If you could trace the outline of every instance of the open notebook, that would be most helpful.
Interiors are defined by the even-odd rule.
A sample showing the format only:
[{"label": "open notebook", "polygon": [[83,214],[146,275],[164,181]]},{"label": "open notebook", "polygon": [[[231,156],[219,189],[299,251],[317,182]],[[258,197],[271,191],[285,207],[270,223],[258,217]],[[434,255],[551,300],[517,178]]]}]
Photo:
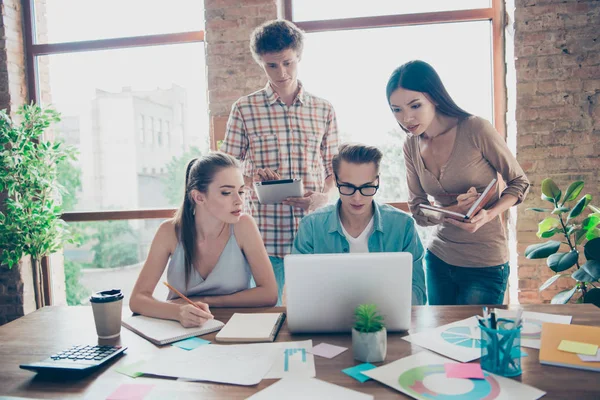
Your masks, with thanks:
[{"label": "open notebook", "polygon": [[466,222],[480,211],[484,207],[485,207],[496,194],[495,188],[497,181],[495,177],[488,185],[479,197],[465,214],[447,210],[433,205],[421,204],[419,206],[424,215],[431,218],[439,220],[443,219],[444,217],[451,218],[464,222]]},{"label": "open notebook", "polygon": [[136,315],[122,321],[122,325],[148,340],[157,345],[162,345],[167,344],[192,337],[207,334],[218,330],[225,326],[223,322],[213,319],[206,321],[202,326],[189,328],[184,328],[179,322],[175,321],[146,317],[147,316]]},{"label": "open notebook", "polygon": [[234,313],[230,319],[220,332],[216,336],[216,341],[227,342],[273,342],[275,339],[279,330],[285,319],[285,313]]}]

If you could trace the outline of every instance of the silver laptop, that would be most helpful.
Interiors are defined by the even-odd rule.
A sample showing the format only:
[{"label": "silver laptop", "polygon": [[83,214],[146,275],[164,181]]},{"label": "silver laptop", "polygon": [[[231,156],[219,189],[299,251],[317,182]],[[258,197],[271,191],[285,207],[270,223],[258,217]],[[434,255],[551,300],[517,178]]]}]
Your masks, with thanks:
[{"label": "silver laptop", "polygon": [[411,316],[412,282],[412,253],[355,253],[353,254],[322,254],[288,255],[284,260],[286,287],[287,324],[291,333],[312,332],[350,332],[353,325],[354,310],[361,303],[375,303],[385,319],[385,324],[388,331],[405,331],[410,328]]}]

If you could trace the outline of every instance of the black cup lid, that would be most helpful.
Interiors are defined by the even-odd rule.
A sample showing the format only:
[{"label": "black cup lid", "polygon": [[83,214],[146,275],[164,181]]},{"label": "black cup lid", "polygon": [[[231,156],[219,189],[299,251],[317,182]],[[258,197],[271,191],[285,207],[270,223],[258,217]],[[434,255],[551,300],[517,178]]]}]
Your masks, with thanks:
[{"label": "black cup lid", "polygon": [[90,298],[90,302],[95,303],[106,303],[120,300],[124,297],[122,293],[121,289],[110,289],[112,290],[107,290],[94,293]]}]

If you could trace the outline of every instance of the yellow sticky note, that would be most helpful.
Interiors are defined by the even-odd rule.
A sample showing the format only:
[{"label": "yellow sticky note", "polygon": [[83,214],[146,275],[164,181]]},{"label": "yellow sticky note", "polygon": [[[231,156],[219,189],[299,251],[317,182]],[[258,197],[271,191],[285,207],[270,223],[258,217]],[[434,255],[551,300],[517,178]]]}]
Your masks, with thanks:
[{"label": "yellow sticky note", "polygon": [[571,341],[567,340],[562,340],[559,345],[558,349],[562,351],[586,355],[596,355],[598,349],[598,345],[584,343]]}]

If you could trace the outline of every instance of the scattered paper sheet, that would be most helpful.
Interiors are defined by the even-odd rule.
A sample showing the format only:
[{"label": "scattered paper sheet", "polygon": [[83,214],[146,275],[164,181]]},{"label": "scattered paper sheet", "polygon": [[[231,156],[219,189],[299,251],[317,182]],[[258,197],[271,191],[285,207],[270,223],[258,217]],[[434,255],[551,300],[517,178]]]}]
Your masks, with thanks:
[{"label": "scattered paper sheet", "polygon": [[312,354],[331,359],[335,357],[343,352],[347,350],[347,348],[333,345],[323,342],[318,345],[313,347],[311,351]]},{"label": "scattered paper sheet", "polygon": [[498,376],[484,371],[484,380],[479,380],[448,378],[446,376],[444,365],[453,361],[430,352],[420,352],[374,369],[362,373],[399,391],[416,399],[429,400],[436,398],[466,398],[505,400],[535,400],[545,395],[545,392],[514,380]]},{"label": "scattered paper sheet", "polygon": [[190,351],[186,351],[173,347],[161,351],[158,356],[142,365],[139,372],[155,375],[189,379],[242,385],[254,385],[260,382],[281,353],[281,347],[275,346],[271,343],[261,344],[229,345],[218,345],[202,346]]},{"label": "scattered paper sheet", "polygon": [[123,384],[116,389],[112,394],[107,397],[107,400],[141,400],[151,391],[154,386],[149,384]]},{"label": "scattered paper sheet", "polygon": [[361,372],[370,370],[376,368],[376,366],[369,363],[363,363],[350,368],[347,368],[341,371],[362,383],[366,382],[366,381],[372,379]]},{"label": "scattered paper sheet", "polygon": [[290,342],[284,342],[268,343],[267,345],[279,350],[276,358],[269,371],[264,377],[264,379],[278,379],[292,376],[299,377],[303,377],[307,378],[316,376],[314,357],[309,351],[313,348],[311,339],[306,341]]},{"label": "scattered paper sheet", "polygon": [[[544,322],[564,324],[570,324],[573,316],[567,315],[560,315],[525,311],[522,313],[523,325],[521,332],[521,347],[540,349],[541,345],[541,337],[542,325]],[[517,311],[513,310],[508,310],[496,309],[496,316],[499,318],[515,319],[517,315]]]},{"label": "scattered paper sheet", "polygon": [[210,341],[206,340],[196,337],[192,337],[187,339],[180,341],[172,343],[172,346],[175,346],[185,350],[192,350],[202,345],[208,344],[212,343]]},{"label": "scattered paper sheet", "polygon": [[582,361],[587,362],[600,362],[600,351],[599,349],[595,355],[586,355],[578,354],[578,356]]},{"label": "scattered paper sheet", "polygon": [[562,351],[578,354],[591,356],[595,356],[598,351],[598,345],[591,344],[572,341],[566,340],[562,340],[557,348]]},{"label": "scattered paper sheet", "polygon": [[481,348],[480,331],[476,317],[472,317],[418,333],[405,336],[402,339],[431,350],[461,362],[468,362],[480,358],[481,354]]},{"label": "scattered paper sheet", "polygon": [[373,396],[349,389],[313,378],[305,378],[289,377],[279,380],[279,381],[248,398],[252,400],[281,400],[279,399],[294,400],[314,399],[323,400],[368,400],[373,399]]},{"label": "scattered paper sheet", "polygon": [[444,365],[445,370],[447,378],[473,379],[484,379],[483,369],[482,371],[480,364],[464,363],[448,363]]}]

